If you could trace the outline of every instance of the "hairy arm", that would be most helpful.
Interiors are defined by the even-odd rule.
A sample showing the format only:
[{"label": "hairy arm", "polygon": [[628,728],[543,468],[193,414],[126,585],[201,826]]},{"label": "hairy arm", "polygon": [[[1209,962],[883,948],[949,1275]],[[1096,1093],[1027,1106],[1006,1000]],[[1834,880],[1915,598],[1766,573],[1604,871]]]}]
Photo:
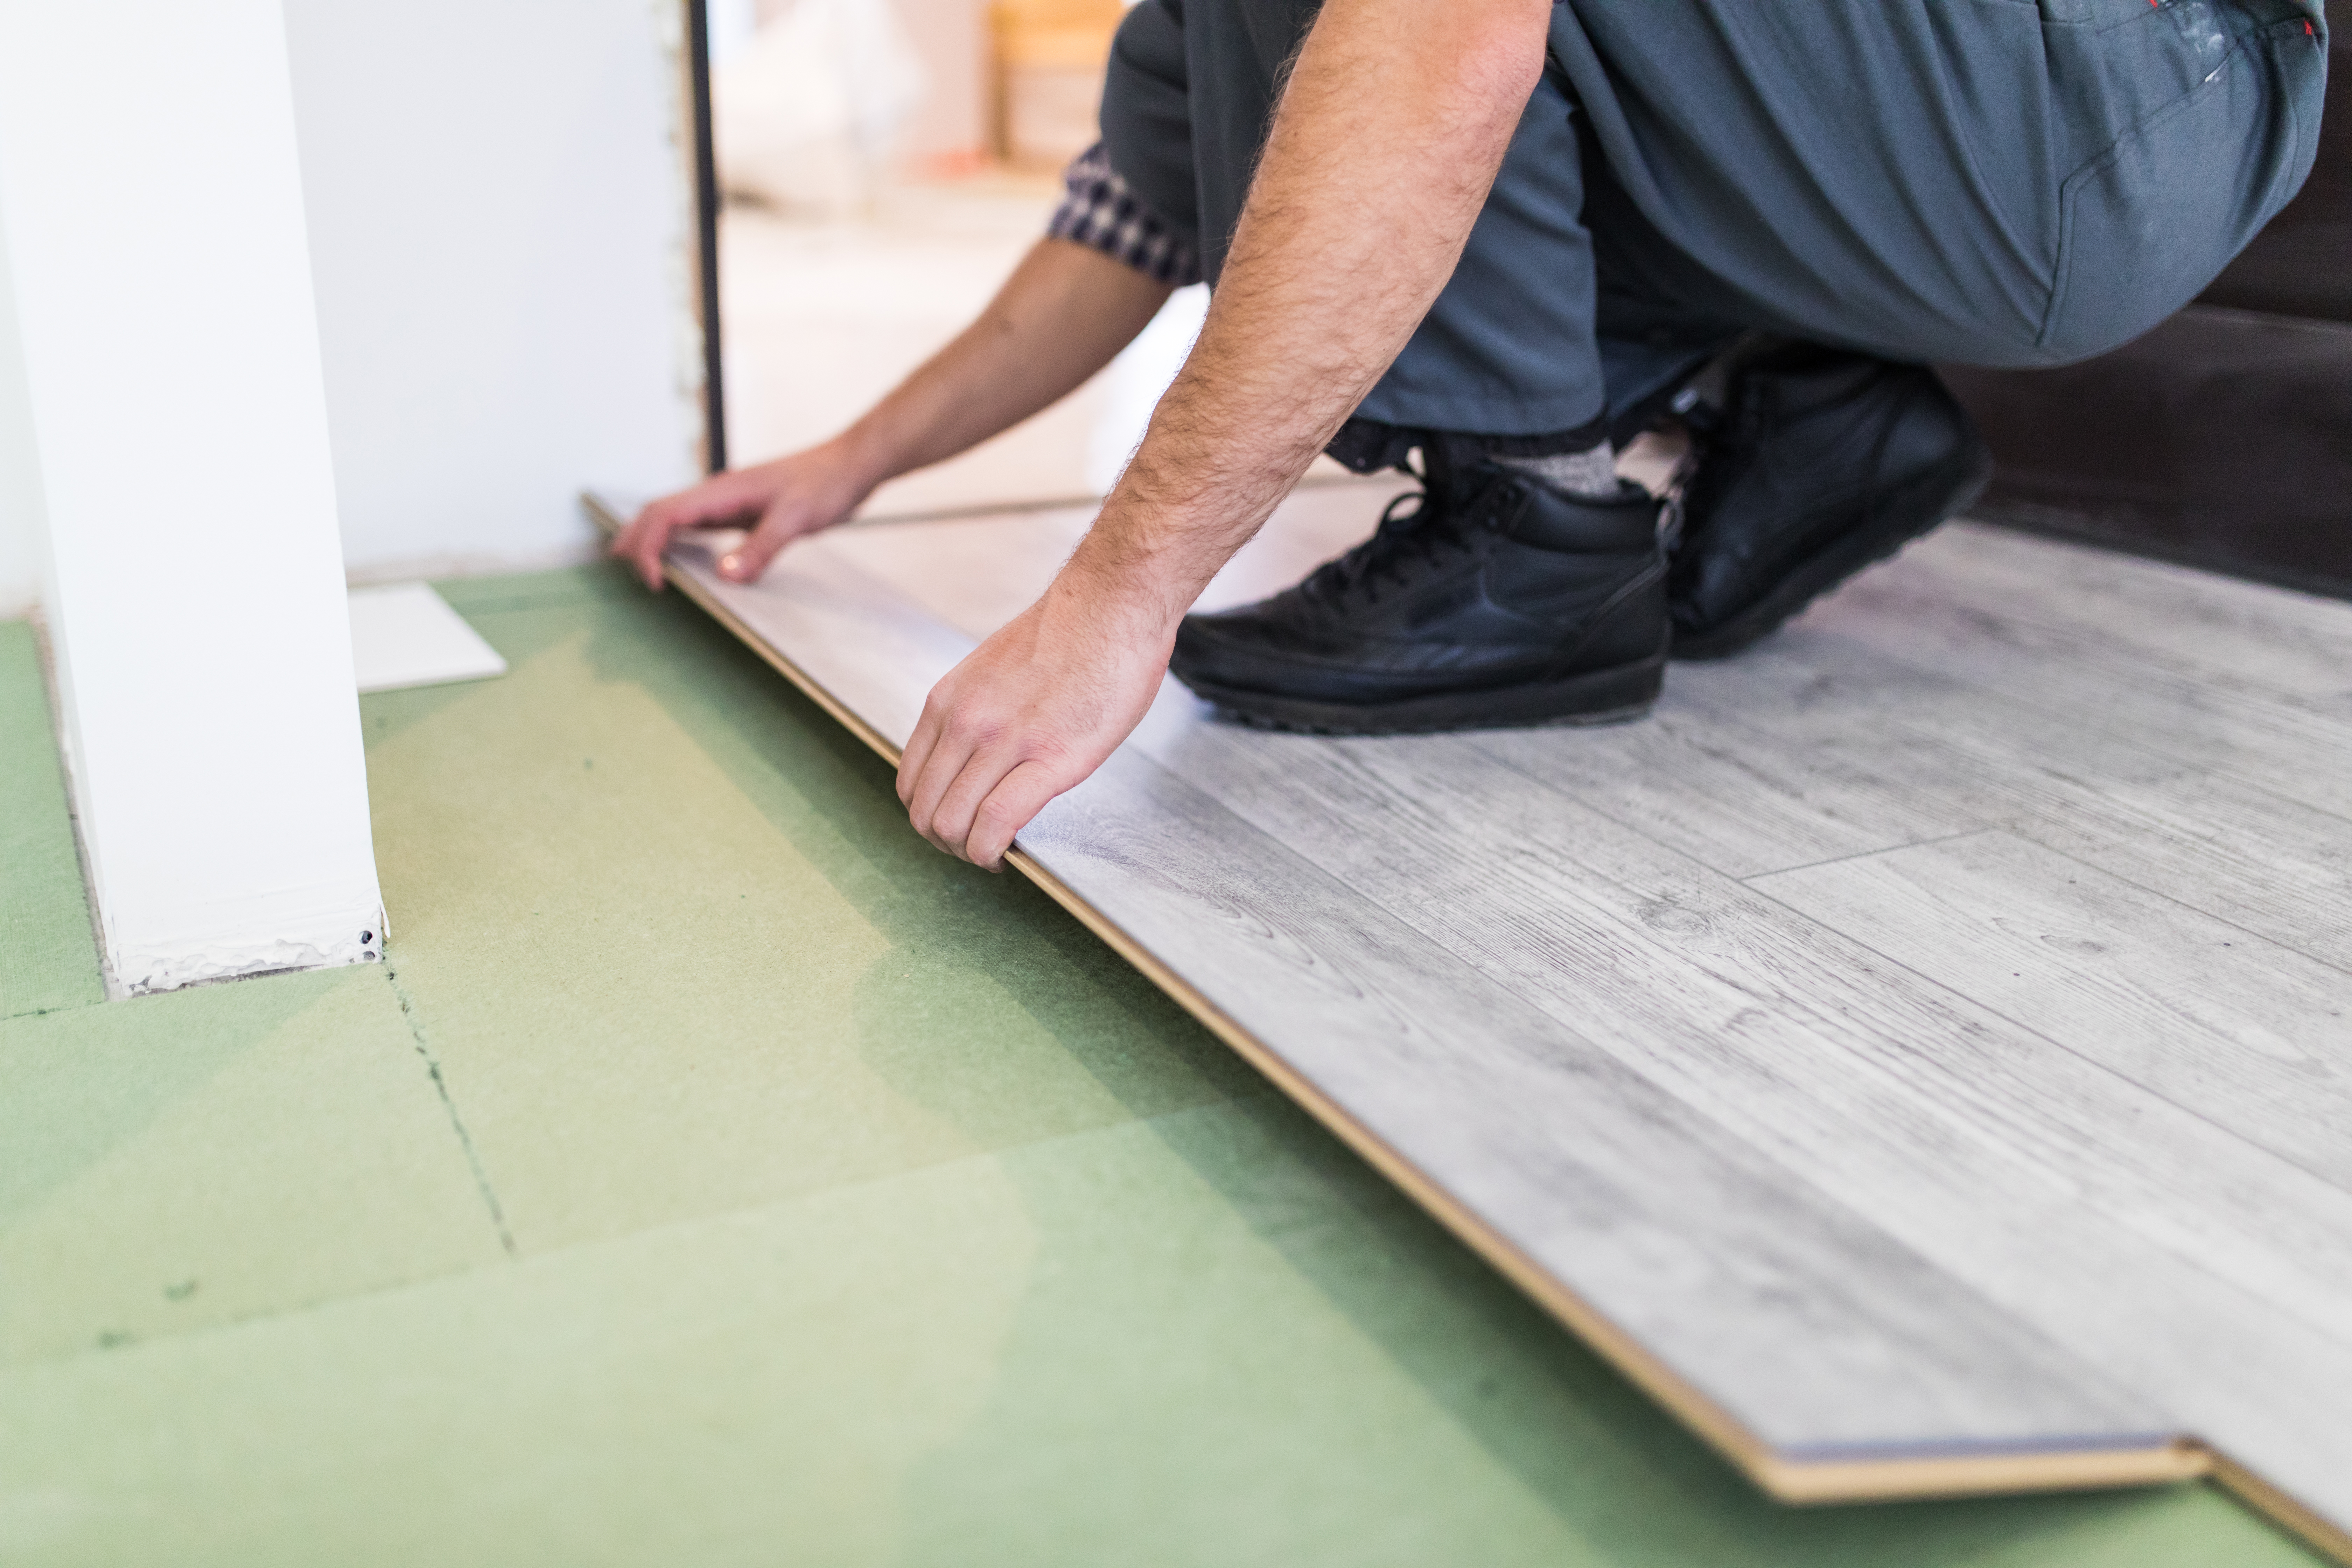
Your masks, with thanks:
[{"label": "hairy arm", "polygon": [[683,527],[751,527],[751,535],[719,564],[725,576],[753,581],[790,540],[839,521],[885,479],[954,456],[1048,406],[1102,368],[1151,320],[1172,289],[1092,248],[1050,237],[1034,245],[979,318],[842,434],[814,447],[748,468],[731,470],[646,506],[615,541],[612,552],[632,563],[650,588],[662,584],[661,557],[673,533]]},{"label": "hairy arm", "polygon": [[1180,618],[1218,569],[1257,529],[1406,342],[1450,275],[1543,67],[1549,0],[1328,0],[1293,68],[1200,342],[1155,415],[1142,447],[1087,537],[1039,602],[982,646],[934,689],[902,760],[898,788],[915,826],[941,848],[992,868],[1037,809],[1097,769],[1140,719],[1157,689]]}]

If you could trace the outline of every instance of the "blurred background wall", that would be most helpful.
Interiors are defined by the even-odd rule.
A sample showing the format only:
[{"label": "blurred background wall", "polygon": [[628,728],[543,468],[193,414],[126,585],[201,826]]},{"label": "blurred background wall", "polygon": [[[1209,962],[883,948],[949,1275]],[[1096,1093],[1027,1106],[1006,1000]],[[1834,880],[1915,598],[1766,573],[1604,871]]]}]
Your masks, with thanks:
[{"label": "blurred background wall", "polygon": [[[968,322],[1041,234],[1061,193],[1061,169],[1096,140],[1100,81],[1123,0],[712,0],[714,132],[726,204],[719,226],[730,455],[742,465],[831,436]],[[1156,402],[1185,356],[1206,308],[1205,289],[1182,290],[1139,342],[1069,399],[965,455],[883,486],[866,506],[866,515],[908,515],[1027,500],[1083,499],[1107,492],[1140,437]]]},{"label": "blurred background wall", "polygon": [[[526,566],[584,556],[593,546],[574,499],[583,483],[656,493],[694,477],[700,432],[698,346],[688,267],[692,214],[680,136],[682,8],[656,0],[413,0],[398,6],[287,0],[284,7],[343,546],[348,570],[360,580]],[[13,309],[0,302],[0,617],[23,613],[37,595],[34,484],[9,410],[23,390],[12,360]],[[151,242],[167,255],[174,237],[159,227]]]},{"label": "blurred background wall", "polygon": [[529,565],[579,556],[593,547],[574,499],[583,483],[655,492],[691,478],[701,420],[688,261],[692,216],[680,135],[679,8],[650,0],[411,0],[400,5],[355,5],[345,0],[287,0],[286,12],[346,564],[358,579]]}]

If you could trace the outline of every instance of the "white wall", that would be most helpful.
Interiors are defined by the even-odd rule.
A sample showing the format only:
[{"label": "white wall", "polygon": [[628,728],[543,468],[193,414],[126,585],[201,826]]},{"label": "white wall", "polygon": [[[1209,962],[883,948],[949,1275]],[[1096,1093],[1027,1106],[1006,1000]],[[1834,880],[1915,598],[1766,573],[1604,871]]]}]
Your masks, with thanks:
[{"label": "white wall", "polygon": [[690,311],[690,200],[677,134],[675,44],[681,12],[673,0],[406,0],[398,5],[286,0],[287,26],[345,555],[355,579],[527,566],[587,554],[593,539],[575,503],[583,484],[653,493],[692,479],[700,426],[698,340]]},{"label": "white wall", "polygon": [[63,736],[109,973],[121,990],[150,990],[258,971],[373,958],[383,929],[372,845],[285,36],[278,0],[117,0],[106,5],[0,0],[0,206],[23,369],[9,449],[36,447],[39,510],[47,521],[45,605],[58,664]]},{"label": "white wall", "polygon": [[14,619],[29,612],[37,601],[43,568],[42,532],[45,527],[37,464],[9,259],[5,212],[0,212],[0,619]]}]

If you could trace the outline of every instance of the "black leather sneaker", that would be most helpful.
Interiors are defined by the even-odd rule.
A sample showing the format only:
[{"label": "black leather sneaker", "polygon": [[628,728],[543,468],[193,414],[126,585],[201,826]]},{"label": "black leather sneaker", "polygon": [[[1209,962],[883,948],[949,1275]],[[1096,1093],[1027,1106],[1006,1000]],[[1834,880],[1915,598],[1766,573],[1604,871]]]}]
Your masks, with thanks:
[{"label": "black leather sneaker", "polygon": [[1194,692],[1244,721],[1274,728],[1335,733],[1386,733],[1633,718],[1652,706],[1660,687],[1666,649],[1665,562],[1657,532],[1658,502],[1631,484],[1611,500],[1579,500],[1491,461],[1455,466],[1433,462],[1425,491],[1392,501],[1374,537],[1276,596],[1243,609],[1186,616],[1175,642],[1171,668]]},{"label": "black leather sneaker", "polygon": [[1992,472],[1990,454],[1969,417],[1930,369],[1806,344],[1791,343],[1738,366],[1729,379],[1717,427],[1696,436],[1703,447],[1682,497],[1682,528],[1673,548],[1671,595],[1675,658],[1704,660],[1734,654],[1766,636],[1822,594],[1964,509],[1981,492]]}]

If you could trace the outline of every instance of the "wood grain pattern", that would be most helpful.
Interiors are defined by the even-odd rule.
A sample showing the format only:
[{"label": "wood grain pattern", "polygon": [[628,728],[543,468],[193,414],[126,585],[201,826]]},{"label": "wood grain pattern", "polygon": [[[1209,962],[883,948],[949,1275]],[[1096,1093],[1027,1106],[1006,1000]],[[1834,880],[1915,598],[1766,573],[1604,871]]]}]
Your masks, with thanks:
[{"label": "wood grain pattern", "polygon": [[[1813,608],[1801,625],[1856,644],[1854,668],[1876,659],[1940,674],[2203,769],[2221,773],[2325,812],[2352,819],[2352,683],[2333,698],[2299,695],[2278,683],[2250,679],[2242,660],[2197,659],[2191,642],[2161,658],[2139,644],[2161,634],[2139,626],[2140,616],[2087,596],[2076,598],[2071,616],[2064,605],[2038,607],[2017,597],[1974,595],[1960,574],[1945,574],[1935,550],[1916,550]],[[1964,545],[1971,535],[1961,529],[1948,535]],[[2074,548],[2050,543],[2044,547],[2061,554]]]},{"label": "wood grain pattern", "polygon": [[[1993,830],[1754,879],[1752,887],[2091,1059],[2171,1104],[2184,1107],[2352,1193],[2352,977],[2039,845]],[[2336,1327],[2352,1339],[2352,1310]]]},{"label": "wood grain pattern", "polygon": [[[2074,1209],[2088,1200],[2242,1284],[2263,1279],[2325,1326],[2352,1290],[2352,1196],[2276,1153],[2219,1129],[2210,1116],[2119,1081],[2114,1067],[2070,1051],[1744,886],[1651,843],[1532,781],[1479,764],[1480,742],[1425,741],[1326,742],[1251,735],[1217,726],[1154,752],[1255,824],[1521,994],[1589,1031],[1619,1058],[1843,1195],[1894,1183],[1937,1187],[1940,1201],[1978,1209],[1987,1191],[2002,1191],[2011,1220],[2029,1205]],[[2019,1267],[2060,1268],[2063,1254],[2033,1252]],[[2281,1197],[2294,1200],[2285,1235],[2279,1232]]]},{"label": "wood grain pattern", "polygon": [[[1676,719],[1759,771],[1777,766],[1829,772],[1860,794],[1902,797],[1957,826],[2002,826],[2338,967],[2352,967],[2352,863],[2345,818],[2031,705],[1965,686],[1936,673],[1856,658],[1851,646],[1826,635],[1792,633],[1751,658],[1680,673],[1670,704]],[[1681,752],[1659,759],[1661,771],[1708,796],[1740,786],[1701,755]],[[1742,876],[1769,855],[1734,837],[1722,853],[1693,852]],[[1651,786],[1669,795],[1674,786],[1662,778]]]},{"label": "wood grain pattern", "polygon": [[[2193,1473],[2217,1447],[2225,1479],[2321,1546],[2352,1536],[2352,608],[1980,530],[1955,529],[1864,578],[1742,660],[1676,668],[1654,721],[1614,729],[1349,742],[1262,734],[1218,722],[1172,682],[1127,748],[1021,837],[1019,863],[1438,1215],[1780,1496],[1806,1499],[2152,1479]],[[1067,511],[844,530],[798,548],[757,588],[720,584],[691,550],[673,568],[703,601],[891,755],[936,675],[1034,595],[1088,521]],[[1211,589],[1225,604],[1268,593],[1370,530],[1381,497],[1348,488],[1292,504]]]},{"label": "wood grain pattern", "polygon": [[1849,1458],[1874,1447],[1906,1453],[2142,1444],[2169,1437],[2159,1416],[2105,1388],[1847,1214],[1621,1064],[1573,1027],[1528,1005],[1287,847],[1141,757],[1123,756],[1044,816],[1022,842],[1042,865],[1205,994],[1380,1138],[1783,1455]]},{"label": "wood grain pattern", "polygon": [[2328,698],[2352,691],[2352,622],[2340,601],[2227,578],[2185,567],[2142,561],[2118,572],[2112,553],[1988,528],[1958,525],[1938,537],[1935,549],[1906,568],[1907,575],[1935,584],[1956,603],[1999,605],[2009,615],[2055,628],[2087,631],[2142,661],[2201,679],[2228,679],[2280,695]]},{"label": "wood grain pattern", "polygon": [[2198,1412],[2197,1431],[2223,1433],[2326,1497],[2322,1479],[2352,1465],[2341,1391],[2351,1387],[2352,1211],[2341,1188],[2094,1063],[1628,832],[1535,784],[1464,763],[1464,741],[1317,742],[1218,728],[1151,735],[1152,748],[1265,829],[1555,1013],[1574,1020],[1631,1065],[2119,1380]]}]

